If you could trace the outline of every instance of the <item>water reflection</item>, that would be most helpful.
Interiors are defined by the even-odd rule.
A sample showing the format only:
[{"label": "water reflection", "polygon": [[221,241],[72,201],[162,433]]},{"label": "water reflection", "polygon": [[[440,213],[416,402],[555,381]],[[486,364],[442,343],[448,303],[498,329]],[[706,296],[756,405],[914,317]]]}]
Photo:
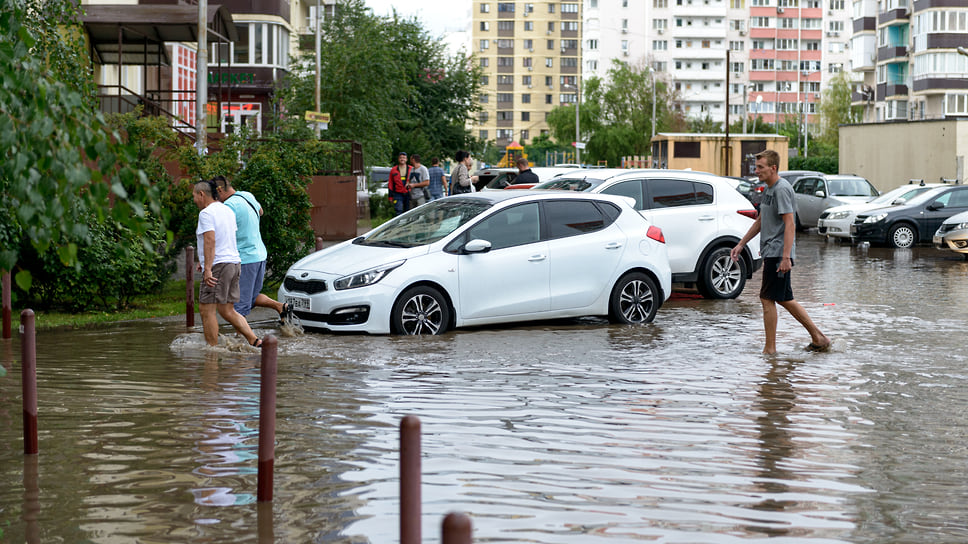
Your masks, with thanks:
[{"label": "water reflection", "polygon": [[968,323],[968,263],[922,248],[901,252],[800,239],[794,290],[815,320],[836,339],[838,350],[823,355],[802,352],[802,331],[794,321],[780,319],[780,357],[761,357],[762,322],[755,288],[733,301],[708,301],[681,295],[664,306],[652,326],[624,327],[587,319],[473,329],[430,339],[296,334],[280,337],[274,503],[255,504],[259,354],[204,349],[199,331],[186,331],[176,322],[129,323],[81,331],[44,331],[38,337],[41,445],[39,464],[22,456],[18,340],[0,343],[6,374],[0,381],[0,542],[318,542],[354,544],[397,541],[397,426],[403,414],[419,415],[423,426],[424,536],[433,543],[442,516],[451,510],[467,511],[474,518],[475,540],[557,544],[644,541],[675,542],[738,542],[768,537],[798,543],[966,542],[968,527],[961,519],[968,476],[968,394],[964,387],[968,357],[961,340]]}]

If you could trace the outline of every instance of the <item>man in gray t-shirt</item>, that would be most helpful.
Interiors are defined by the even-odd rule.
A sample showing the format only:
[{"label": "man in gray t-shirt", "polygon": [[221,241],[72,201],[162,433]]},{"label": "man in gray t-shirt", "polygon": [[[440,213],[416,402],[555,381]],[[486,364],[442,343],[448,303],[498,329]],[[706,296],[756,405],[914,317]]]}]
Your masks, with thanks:
[{"label": "man in gray t-shirt", "polygon": [[756,174],[767,186],[761,202],[759,215],[743,238],[731,251],[731,256],[734,261],[738,260],[745,245],[759,233],[763,260],[763,282],[760,293],[766,338],[763,354],[772,355],[776,353],[776,334],[778,318],[777,304],[782,306],[810,333],[811,341],[806,349],[812,351],[828,351],[832,341],[823,334],[811,319],[805,310],[793,297],[790,274],[794,265],[795,247],[795,224],[796,204],[794,191],[789,183],[778,176],[779,156],[774,150],[766,150],[756,155]]}]

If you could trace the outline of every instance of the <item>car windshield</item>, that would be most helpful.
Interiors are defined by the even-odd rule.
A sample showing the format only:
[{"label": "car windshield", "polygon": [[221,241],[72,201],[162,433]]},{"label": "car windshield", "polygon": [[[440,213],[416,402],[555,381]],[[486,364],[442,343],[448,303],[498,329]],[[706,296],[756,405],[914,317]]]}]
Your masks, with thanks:
[{"label": "car windshield", "polygon": [[830,192],[831,196],[861,196],[870,197],[877,196],[877,192],[865,179],[859,178],[850,178],[848,179],[837,179],[829,180]]},{"label": "car windshield", "polygon": [[939,196],[940,193],[944,192],[947,188],[943,187],[934,187],[913,197],[904,204],[907,205],[920,205]]},{"label": "car windshield", "polygon": [[557,178],[534,186],[534,189],[569,190],[581,192],[586,191],[600,184],[602,180],[592,179],[587,178]]},{"label": "car windshield", "polygon": [[444,238],[469,221],[493,205],[490,201],[456,197],[437,200],[421,206],[411,212],[393,219],[383,224],[366,237],[356,242],[360,245],[392,247],[412,247],[434,243]]},{"label": "car windshield", "polygon": [[871,204],[891,204],[898,199],[903,199],[907,201],[927,190],[931,187],[910,186],[906,185],[894,189],[870,201]]}]

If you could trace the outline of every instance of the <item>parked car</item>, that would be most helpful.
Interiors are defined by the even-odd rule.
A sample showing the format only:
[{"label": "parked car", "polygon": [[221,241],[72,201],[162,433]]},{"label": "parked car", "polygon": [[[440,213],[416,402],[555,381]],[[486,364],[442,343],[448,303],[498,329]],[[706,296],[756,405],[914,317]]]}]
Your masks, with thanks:
[{"label": "parked car", "polygon": [[933,239],[934,246],[940,249],[951,250],[968,255],[968,211],[955,215],[945,220],[935,233]]},{"label": "parked car", "polygon": [[613,322],[629,324],[650,323],[671,292],[671,275],[663,232],[634,211],[628,198],[605,195],[520,191],[490,191],[453,196],[430,202],[392,219],[365,235],[309,255],[290,267],[278,292],[279,300],[291,304],[303,327],[385,334],[440,334],[454,327],[592,315],[608,316]]},{"label": "parked car", "polygon": [[[532,167],[532,171],[539,177],[539,183],[548,181],[566,173],[573,173],[576,169],[576,167],[564,167]],[[535,183],[514,183],[503,188],[508,189],[517,190],[522,189],[529,189],[534,187]]]},{"label": "parked car", "polygon": [[762,194],[766,187],[765,183],[760,181],[754,176],[750,177],[728,176],[724,178],[735,184],[734,187],[738,192],[749,200],[758,211],[762,198]]},{"label": "parked car", "polygon": [[478,176],[479,180],[474,185],[476,191],[481,191],[493,182],[496,184],[493,188],[500,189],[504,189],[501,185],[505,179],[512,181],[518,175],[518,168],[496,167],[487,167],[476,171],[471,175]]},{"label": "parked car", "polygon": [[819,234],[834,238],[850,239],[850,226],[858,213],[884,207],[904,204],[912,198],[934,187],[943,186],[942,184],[926,184],[922,182],[918,185],[910,184],[900,186],[865,203],[857,203],[831,207],[821,213],[817,225]]},{"label": "parked car", "polygon": [[388,196],[388,181],[391,168],[389,167],[377,167],[379,166],[370,168],[370,173],[368,179],[368,183],[369,191],[383,197]]},{"label": "parked car", "polygon": [[874,209],[857,215],[851,227],[851,236],[853,241],[885,244],[898,248],[908,248],[920,242],[932,242],[934,234],[946,219],[968,210],[968,185],[949,185],[935,187],[915,197],[903,205]]},{"label": "parked car", "polygon": [[789,170],[787,171],[782,171],[778,172],[778,176],[788,181],[792,185],[801,178],[809,176],[812,177],[821,176],[825,175],[822,172],[805,170]]},{"label": "parked car", "polygon": [[821,213],[828,208],[847,204],[868,202],[879,195],[877,189],[866,179],[858,176],[850,175],[827,175],[803,175],[793,185],[797,207],[797,212],[795,218],[797,228],[802,230],[817,225]]},{"label": "parked car", "polygon": [[511,171],[502,171],[498,173],[489,182],[479,189],[483,191],[494,190],[502,190],[513,184],[519,172],[516,168]]},{"label": "parked car", "polygon": [[662,229],[667,242],[673,282],[696,287],[705,298],[727,299],[737,297],[744,289],[746,281],[761,264],[758,235],[744,249],[742,258],[737,263],[731,260],[730,251],[745,234],[754,221],[757,213],[749,201],[737,192],[728,181],[719,176],[703,172],[656,169],[598,169],[577,171],[538,185],[534,189],[551,189],[622,195],[635,198],[635,208],[651,223]]}]

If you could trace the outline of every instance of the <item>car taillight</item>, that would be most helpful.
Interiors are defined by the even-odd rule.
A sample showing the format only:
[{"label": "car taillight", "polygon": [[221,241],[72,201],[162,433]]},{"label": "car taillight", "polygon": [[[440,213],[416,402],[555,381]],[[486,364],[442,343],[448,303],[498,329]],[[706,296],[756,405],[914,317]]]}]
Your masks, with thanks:
[{"label": "car taillight", "polygon": [[740,214],[754,220],[757,219],[758,211],[754,209],[745,209],[736,211]]},{"label": "car taillight", "polygon": [[762,192],[765,190],[765,186],[758,186],[754,188],[754,191],[758,193]]},{"label": "car taillight", "polygon": [[647,233],[647,237],[657,241],[661,243],[665,243],[664,236],[661,229],[657,227],[653,226],[649,226]]}]

